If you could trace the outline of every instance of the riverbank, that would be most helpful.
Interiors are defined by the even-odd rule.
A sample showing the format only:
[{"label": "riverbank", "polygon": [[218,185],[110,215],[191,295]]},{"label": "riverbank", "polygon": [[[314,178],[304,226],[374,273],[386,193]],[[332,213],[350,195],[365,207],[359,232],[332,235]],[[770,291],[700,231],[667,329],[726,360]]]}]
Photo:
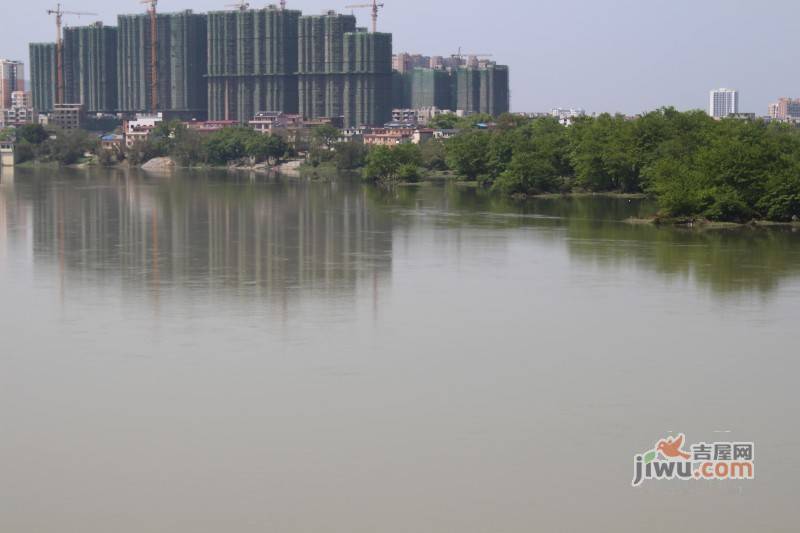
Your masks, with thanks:
[{"label": "riverbank", "polygon": [[787,222],[781,222],[755,219],[747,222],[712,221],[705,218],[699,217],[692,218],[690,217],[665,217],[656,216],[647,218],[629,218],[624,221],[628,224],[635,225],[645,225],[671,227],[704,230],[715,230],[748,228],[772,228],[776,227],[793,228],[800,228],[800,220],[795,220]]},{"label": "riverbank", "polygon": [[218,165],[201,165],[185,166],[179,165],[175,159],[170,157],[160,157],[152,159],[141,165],[134,167],[125,163],[120,163],[115,167],[138,168],[147,172],[168,172],[174,169],[215,170],[226,170],[255,172],[268,174],[277,173],[285,176],[294,177],[300,177],[299,169],[303,162],[301,159],[287,161],[279,163],[273,165],[266,162],[260,163],[254,165],[240,164]]},{"label": "riverbank", "polygon": [[593,197],[600,198],[611,198],[635,200],[647,199],[648,195],[641,193],[628,193],[611,191],[601,192],[575,191],[569,191],[571,192],[555,193],[527,194],[514,194],[510,197],[519,200],[548,199],[571,198],[589,198]]}]

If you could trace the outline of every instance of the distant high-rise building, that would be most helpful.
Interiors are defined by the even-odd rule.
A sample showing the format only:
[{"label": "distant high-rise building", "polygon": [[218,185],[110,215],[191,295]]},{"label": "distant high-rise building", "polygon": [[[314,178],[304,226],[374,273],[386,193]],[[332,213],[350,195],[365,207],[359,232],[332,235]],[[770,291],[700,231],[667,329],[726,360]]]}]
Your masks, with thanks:
[{"label": "distant high-rise building", "polygon": [[491,63],[479,68],[481,80],[480,91],[479,112],[491,115],[495,117],[510,111],[510,91],[509,68],[504,65],[498,65]]},{"label": "distant high-rise building", "polygon": [[56,43],[30,43],[30,50],[31,89],[34,109],[40,113],[48,113],[52,111],[55,100],[56,86]]},{"label": "distant high-rise building", "polygon": [[483,113],[495,116],[508,112],[510,108],[509,71],[507,66],[492,63],[474,67],[459,67],[454,72],[454,99],[457,110],[469,113]]},{"label": "distant high-rise building", "polygon": [[[393,77],[393,102],[395,108],[407,108],[418,109],[431,107],[461,111],[468,114],[481,113],[497,116],[510,111],[509,67],[491,61],[482,59],[478,56],[455,55],[448,58],[437,56],[430,57],[405,54],[396,54],[393,63],[395,70]],[[407,68],[416,62],[416,66],[412,70],[401,71],[397,67]]]},{"label": "distant high-rise building", "polygon": [[709,111],[709,115],[715,118],[724,118],[730,115],[739,113],[739,94],[737,90],[722,88],[710,91]]},{"label": "distant high-rise building", "polygon": [[157,36],[158,40],[157,63],[157,106],[152,103],[151,25],[149,15],[119,15],[118,22],[117,72],[118,78],[118,111],[125,113],[163,111],[166,117],[203,120],[208,114],[208,92],[206,76],[208,68],[207,15],[188,11],[157,15]]},{"label": "distant high-rise building", "polygon": [[450,75],[447,71],[438,69],[422,68],[415,68],[410,76],[411,80],[410,97],[410,107],[416,109],[434,107],[442,109],[453,109],[452,93]]},{"label": "distant high-rise building", "polygon": [[24,66],[22,62],[4,59],[0,59],[0,109],[7,109],[11,107],[12,103],[12,93],[25,90],[24,79]]},{"label": "distant high-rise building", "polygon": [[769,115],[772,119],[779,120],[800,119],[800,99],[780,98],[777,102],[769,105]]},{"label": "distant high-rise building", "polygon": [[90,26],[65,28],[63,40],[63,58],[65,97],[65,103],[82,104],[85,111],[89,113],[114,113],[117,109],[117,28],[108,27],[99,22]]},{"label": "distant high-rise building", "polygon": [[434,68],[432,65],[432,58],[418,54],[410,54],[405,52],[394,55],[392,59],[392,69],[402,74],[410,71],[416,68]]}]

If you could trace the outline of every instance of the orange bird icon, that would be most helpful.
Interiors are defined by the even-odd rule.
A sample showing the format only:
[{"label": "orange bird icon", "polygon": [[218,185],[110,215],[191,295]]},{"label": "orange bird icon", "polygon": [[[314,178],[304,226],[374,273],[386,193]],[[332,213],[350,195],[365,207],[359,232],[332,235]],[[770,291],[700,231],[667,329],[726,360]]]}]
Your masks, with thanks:
[{"label": "orange bird icon", "polygon": [[684,434],[680,434],[676,439],[670,438],[665,440],[663,439],[658,442],[657,446],[657,450],[661,452],[665,457],[672,458],[676,458],[680,457],[687,460],[691,458],[689,454],[681,450],[685,438]]}]

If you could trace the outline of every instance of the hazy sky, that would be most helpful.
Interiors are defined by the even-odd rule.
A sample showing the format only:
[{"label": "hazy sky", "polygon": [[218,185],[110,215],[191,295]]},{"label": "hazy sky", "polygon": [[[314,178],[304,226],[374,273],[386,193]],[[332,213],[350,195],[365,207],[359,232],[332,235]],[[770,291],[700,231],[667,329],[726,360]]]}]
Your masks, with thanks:
[{"label": "hazy sky", "polygon": [[[380,30],[393,32],[395,50],[448,56],[462,47],[464,52],[493,53],[496,61],[511,66],[512,108],[516,111],[544,111],[556,106],[585,108],[591,111],[616,111],[634,113],[669,104],[682,109],[706,107],[710,88],[731,87],[740,89],[742,110],[766,114],[768,103],[781,96],[800,96],[800,71],[796,63],[800,24],[800,3],[792,0],[535,0],[381,0],[387,4],[379,21]],[[14,3],[13,21],[4,21],[0,35],[0,56],[28,61],[27,42],[54,40],[54,21],[44,13],[56,0],[28,0]],[[99,18],[114,25],[116,14],[145,11],[139,0],[62,0],[67,10],[98,12],[100,17],[67,18],[69,25],[83,24]],[[163,12],[191,8],[198,12],[222,9],[233,0],[159,0]],[[289,7],[313,14],[329,9],[344,10],[342,6],[363,0],[289,0]],[[360,25],[369,25],[369,10],[357,10]],[[264,6],[268,2],[253,2],[253,6]]]}]

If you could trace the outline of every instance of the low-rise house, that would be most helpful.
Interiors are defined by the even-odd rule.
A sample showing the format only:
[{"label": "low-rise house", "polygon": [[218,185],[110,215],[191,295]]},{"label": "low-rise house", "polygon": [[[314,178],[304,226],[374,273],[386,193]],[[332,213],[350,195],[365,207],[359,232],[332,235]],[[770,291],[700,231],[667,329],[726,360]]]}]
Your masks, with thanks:
[{"label": "low-rise house", "polygon": [[85,118],[84,107],[82,104],[74,103],[67,103],[63,104],[55,104],[49,118],[49,123],[65,130],[74,130],[79,129],[83,126]]},{"label": "low-rise house", "polygon": [[341,135],[338,142],[352,142],[363,143],[364,135],[372,132],[372,128],[365,126],[360,126],[356,127],[346,128],[341,131]]},{"label": "low-rise house", "polygon": [[363,143],[368,146],[395,146],[403,144],[411,143],[413,139],[414,130],[410,129],[392,129],[380,128],[363,135]]},{"label": "low-rise house", "polygon": [[418,114],[416,110],[412,109],[394,109],[392,112],[392,122],[414,124],[415,126],[418,122]]},{"label": "low-rise house", "polygon": [[146,141],[157,125],[163,121],[163,113],[155,114],[143,114],[137,115],[136,119],[123,121],[123,130],[124,140],[126,148],[132,148],[136,143]]},{"label": "low-rise house", "polygon": [[273,134],[280,130],[285,130],[291,128],[297,128],[302,126],[302,115],[292,114],[288,114],[281,112],[267,111],[257,113],[249,123],[255,131],[266,134]]},{"label": "low-rise house", "polygon": [[117,152],[121,151],[125,143],[125,137],[120,134],[108,134],[101,137],[101,147],[105,150]]},{"label": "low-rise house", "polygon": [[446,140],[454,137],[458,134],[458,130],[454,129],[441,129],[433,131],[433,138],[439,140]]},{"label": "low-rise house", "polygon": [[210,134],[229,127],[235,127],[239,125],[239,121],[228,121],[222,120],[220,121],[207,121],[203,122],[193,121],[185,123],[188,129],[201,134]]},{"label": "low-rise house", "polygon": [[434,133],[434,129],[422,128],[418,128],[413,132],[412,139],[413,144],[421,144],[429,140],[433,139]]}]

